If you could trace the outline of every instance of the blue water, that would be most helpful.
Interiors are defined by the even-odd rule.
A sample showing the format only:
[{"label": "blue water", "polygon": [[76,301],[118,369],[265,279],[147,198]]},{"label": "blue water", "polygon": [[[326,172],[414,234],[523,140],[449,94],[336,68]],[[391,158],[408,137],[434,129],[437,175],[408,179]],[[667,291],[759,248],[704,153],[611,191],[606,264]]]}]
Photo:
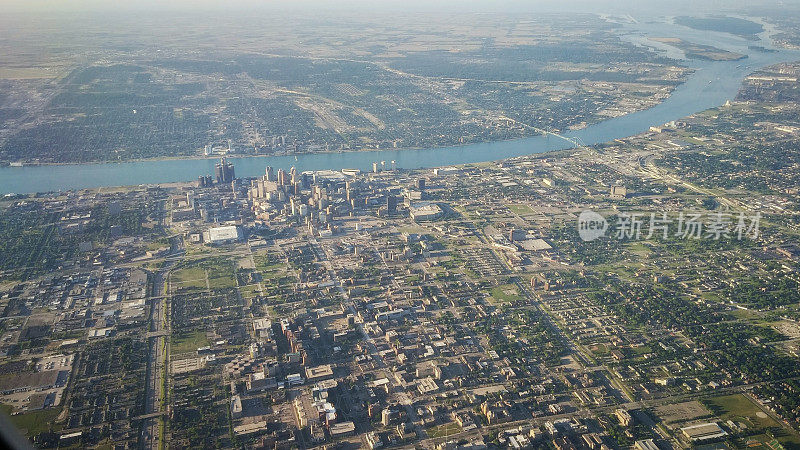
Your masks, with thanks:
[{"label": "blue water", "polygon": [[[748,49],[749,44],[773,48],[770,41],[753,42],[722,33],[700,31],[664,23],[641,23],[626,26],[629,41],[644,43],[643,32],[652,37],[679,37],[692,42],[710,45],[748,55],[746,60],[728,62],[683,61],[696,71],[662,103],[650,109],[597,123],[581,130],[566,132],[565,136],[579,139],[587,146],[630,136],[646,131],[652,126],[661,124],[721,105],[735,97],[743,79],[757,69],[781,62],[800,60],[800,52],[783,50],[773,53],[760,53]],[[293,165],[300,171],[312,170],[353,168],[370,171],[373,162],[395,161],[398,168],[426,168],[489,161],[570,148],[573,144],[553,136],[536,136],[523,139],[449,147],[298,155],[294,156],[244,157],[233,159],[238,177],[262,176],[267,165],[287,169]],[[27,193],[111,186],[149,184],[196,180],[199,175],[212,174],[216,159],[186,159],[112,163],[47,166],[10,167],[0,168],[0,193]]]}]

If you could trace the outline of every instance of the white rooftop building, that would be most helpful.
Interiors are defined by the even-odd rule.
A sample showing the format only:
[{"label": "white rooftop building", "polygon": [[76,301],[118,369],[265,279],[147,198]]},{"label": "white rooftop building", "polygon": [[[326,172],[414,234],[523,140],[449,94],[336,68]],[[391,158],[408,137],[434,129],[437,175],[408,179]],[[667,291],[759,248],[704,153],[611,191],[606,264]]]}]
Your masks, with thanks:
[{"label": "white rooftop building", "polygon": [[215,244],[219,243],[232,242],[240,240],[243,238],[243,234],[241,230],[238,226],[224,226],[220,227],[209,228],[204,234],[204,240],[208,243]]}]

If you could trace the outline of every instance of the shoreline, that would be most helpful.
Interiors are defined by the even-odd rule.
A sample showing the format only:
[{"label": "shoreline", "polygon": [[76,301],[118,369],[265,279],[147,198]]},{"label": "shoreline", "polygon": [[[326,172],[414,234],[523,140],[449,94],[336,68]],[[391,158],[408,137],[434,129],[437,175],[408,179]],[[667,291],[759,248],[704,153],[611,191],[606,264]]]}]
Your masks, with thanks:
[{"label": "shoreline", "polygon": [[[98,160],[78,162],[29,162],[21,161],[7,162],[0,164],[0,168],[7,169],[41,167],[90,166],[177,161],[206,161],[217,160],[221,158],[232,159],[308,157],[312,155],[354,154],[359,153],[366,154],[372,152],[394,152],[429,150],[456,149],[473,145],[504,143],[510,143],[542,136],[542,133],[537,132],[507,139],[482,140],[460,143],[455,143],[424,147],[416,146],[389,148],[375,148],[355,149],[273,154],[247,154],[237,153],[210,155],[164,156],[152,158],[138,158],[115,161],[111,160]],[[555,131],[548,131],[547,134],[552,134],[564,135],[568,133],[574,133],[607,121],[621,118],[655,108],[669,99],[676,89],[684,85],[695,70],[687,67],[687,77],[682,81],[674,86],[669,96],[655,104],[646,108],[631,111],[619,116],[609,117],[593,122],[584,122],[578,127]],[[528,124],[523,124],[524,128],[529,129]]]},{"label": "shoreline", "polygon": [[[452,166],[509,159],[517,157],[590,146],[645,133],[651,127],[717,108],[735,99],[745,78],[758,70],[785,62],[800,60],[800,52],[781,50],[775,53],[762,53],[746,48],[748,43],[738,42],[728,44],[734,49],[741,49],[751,56],[749,65],[734,61],[717,62],[699,61],[687,63],[692,72],[668,97],[651,107],[586,125],[579,129],[566,129],[552,139],[539,133],[502,140],[484,141],[434,147],[407,147],[383,149],[340,150],[306,153],[248,155],[244,154],[180,157],[85,163],[42,163],[0,168],[0,194],[11,193],[19,194],[68,191],[105,187],[155,185],[173,182],[189,182],[213,172],[214,161],[224,155],[236,163],[236,173],[241,179],[262,174],[266,165],[287,169],[294,165],[301,171],[353,169],[369,171],[375,162],[395,160],[399,169],[415,169]],[[652,32],[661,34],[661,25],[651,25]]]}]

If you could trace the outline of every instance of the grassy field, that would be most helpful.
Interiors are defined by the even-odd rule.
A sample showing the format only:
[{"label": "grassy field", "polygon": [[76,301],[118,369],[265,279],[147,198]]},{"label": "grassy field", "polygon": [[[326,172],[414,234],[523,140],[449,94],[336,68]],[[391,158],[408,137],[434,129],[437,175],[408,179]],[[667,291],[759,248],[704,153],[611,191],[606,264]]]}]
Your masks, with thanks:
[{"label": "grassy field", "polygon": [[270,280],[280,278],[286,274],[286,264],[281,264],[279,263],[266,266],[261,270],[262,277],[266,280]]},{"label": "grassy field", "polygon": [[430,438],[435,438],[448,436],[462,432],[462,428],[458,424],[454,422],[449,423],[445,424],[428,428],[425,430]]},{"label": "grassy field", "polygon": [[520,299],[519,290],[515,285],[511,284],[504,284],[492,288],[490,291],[491,298],[495,301],[492,303],[506,303],[516,301]]},{"label": "grassy field", "polygon": [[177,270],[171,273],[170,277],[170,281],[174,289],[206,289],[206,273],[204,269],[199,267],[190,267]]},{"label": "grassy field", "polygon": [[609,355],[610,351],[606,345],[602,343],[597,343],[599,344],[594,344],[590,346],[589,347],[589,351],[590,350],[597,356],[604,356]]},{"label": "grassy field", "polygon": [[518,215],[524,215],[533,214],[534,210],[527,205],[517,204],[510,204],[505,206],[507,206],[509,210]]},{"label": "grassy field", "polygon": [[[222,289],[236,287],[237,285],[234,270],[235,264],[224,258],[210,258],[193,262],[189,266],[174,271],[171,276],[171,283],[174,288],[193,289]],[[206,283],[206,276],[208,279],[208,286]]]},{"label": "grassy field", "polygon": [[210,258],[202,261],[199,265],[207,270],[210,289],[219,289],[236,287],[235,269],[236,264],[225,258]]},{"label": "grassy field", "polygon": [[[800,436],[793,432],[788,430],[769,416],[747,397],[742,394],[734,394],[708,399],[705,403],[720,420],[746,424],[749,430],[772,431],[779,442],[788,448],[800,448]],[[748,439],[766,444],[771,439],[767,434],[752,436]]]},{"label": "grassy field", "polygon": [[239,288],[239,290],[243,298],[251,298],[259,295],[259,289],[257,284],[253,284],[251,285],[243,286]]},{"label": "grassy field", "polygon": [[[56,431],[61,429],[61,425],[53,423],[61,412],[62,408],[51,408],[10,416],[9,418],[12,423],[26,435],[31,436],[50,430],[51,428]],[[2,411],[8,415],[10,407],[6,405],[2,405]]]},{"label": "grassy field", "polygon": [[282,277],[286,274],[286,269],[287,265],[282,258],[274,254],[263,254],[261,255],[257,255],[254,259],[256,268],[261,274],[264,280],[270,280]]},{"label": "grassy field", "polygon": [[178,354],[194,352],[199,348],[204,347],[209,345],[209,342],[204,331],[194,331],[192,332],[184,333],[172,336],[171,345],[171,354]]},{"label": "grassy field", "polygon": [[744,421],[749,427],[760,428],[778,426],[776,422],[770,418],[746,397],[741,394],[724,396],[712,398],[707,401],[707,405],[721,420]]},{"label": "grassy field", "polygon": [[234,275],[232,271],[214,272],[209,271],[209,285],[211,289],[221,289],[234,287],[238,286]]},{"label": "grassy field", "polygon": [[631,347],[630,351],[634,354],[637,355],[642,355],[653,352],[652,351],[652,350],[649,346],[645,345],[641,345],[639,346]]}]

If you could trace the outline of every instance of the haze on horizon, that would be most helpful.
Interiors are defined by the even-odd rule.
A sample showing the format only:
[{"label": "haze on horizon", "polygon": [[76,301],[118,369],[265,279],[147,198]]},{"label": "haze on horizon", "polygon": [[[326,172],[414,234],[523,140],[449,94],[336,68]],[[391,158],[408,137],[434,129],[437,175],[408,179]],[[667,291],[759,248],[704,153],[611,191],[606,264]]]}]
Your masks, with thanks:
[{"label": "haze on horizon", "polygon": [[172,0],[168,2],[157,0],[145,0],[134,2],[95,0],[6,0],[4,8],[6,12],[58,13],[71,12],[173,11],[180,12],[225,11],[229,12],[280,9],[314,11],[327,10],[378,11],[383,10],[426,11],[514,11],[579,12],[645,13],[677,14],[686,12],[704,14],[720,13],[748,8],[788,8],[799,7],[783,0],[748,1],[744,0],[677,0],[668,2],[661,0],[504,0],[497,1],[477,0],[458,1],[454,0],[442,0],[433,2],[420,0],[388,0],[378,3],[362,0],[331,1],[327,0],[229,0]]}]

